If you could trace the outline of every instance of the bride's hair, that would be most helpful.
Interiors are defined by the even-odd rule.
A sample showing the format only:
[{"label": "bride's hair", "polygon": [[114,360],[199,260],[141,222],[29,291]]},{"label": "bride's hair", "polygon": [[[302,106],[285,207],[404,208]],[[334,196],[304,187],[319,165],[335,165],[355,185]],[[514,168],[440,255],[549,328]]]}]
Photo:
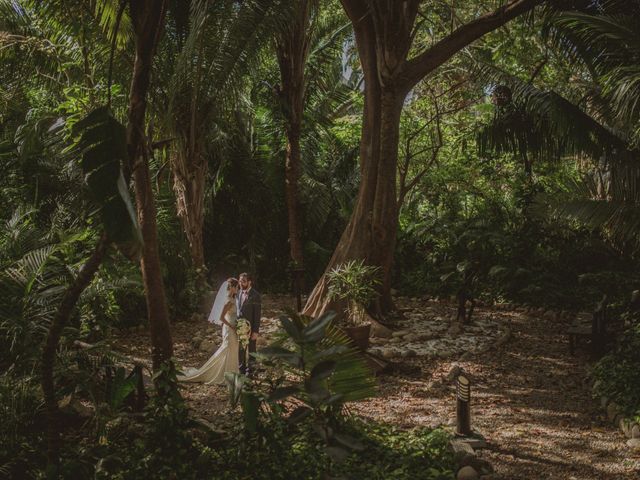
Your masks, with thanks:
[{"label": "bride's hair", "polygon": [[228,293],[230,291],[232,287],[238,287],[239,285],[239,281],[235,278],[232,277],[227,280],[227,289]]}]

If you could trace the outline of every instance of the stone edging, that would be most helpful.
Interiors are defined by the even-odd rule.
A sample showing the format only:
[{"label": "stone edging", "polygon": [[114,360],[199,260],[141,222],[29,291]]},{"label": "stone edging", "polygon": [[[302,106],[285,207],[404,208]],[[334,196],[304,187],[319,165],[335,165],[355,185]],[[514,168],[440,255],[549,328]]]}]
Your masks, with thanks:
[{"label": "stone edging", "polygon": [[489,480],[497,478],[494,473],[494,470],[491,464],[485,460],[478,458],[473,447],[467,442],[462,439],[453,438],[449,443],[450,447],[453,451],[456,464],[456,469],[455,480]]},{"label": "stone edging", "polygon": [[[620,406],[605,396],[600,396],[600,404],[603,410],[605,410],[608,420],[620,429],[627,439],[628,437],[627,446],[640,449],[640,424],[624,416],[621,412]],[[594,389],[596,385],[594,384]]]}]

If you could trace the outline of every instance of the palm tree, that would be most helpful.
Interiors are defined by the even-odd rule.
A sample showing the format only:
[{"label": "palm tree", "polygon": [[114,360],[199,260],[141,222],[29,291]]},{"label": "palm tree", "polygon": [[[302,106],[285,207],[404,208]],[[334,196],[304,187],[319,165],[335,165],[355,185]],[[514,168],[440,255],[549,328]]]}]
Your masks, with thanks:
[{"label": "palm tree", "polygon": [[562,12],[551,17],[547,31],[547,35],[555,46],[576,62],[580,62],[588,68],[601,88],[601,94],[604,101],[599,104],[598,114],[608,116],[612,128],[619,128],[627,132],[635,145],[640,139],[640,76],[638,32],[640,28],[640,1],[611,0],[592,7],[585,12]]},{"label": "palm tree", "polygon": [[230,0],[219,1],[201,0],[192,2],[188,34],[175,59],[175,68],[169,82],[168,93],[168,109],[162,114],[166,119],[170,137],[175,138],[171,150],[171,167],[178,214],[190,247],[193,266],[201,273],[200,278],[204,278],[204,257],[203,234],[205,195],[207,185],[210,159],[220,150],[220,142],[225,140],[225,118],[235,109],[244,93],[244,78],[259,58],[262,46],[273,30],[274,24],[283,14],[278,11],[278,3],[266,0],[253,0],[241,3]]},{"label": "palm tree", "polygon": [[596,12],[578,13],[562,13],[551,19],[549,33],[556,46],[572,53],[575,60],[583,62],[590,70],[600,89],[602,99],[594,113],[604,120],[611,131],[615,131],[621,142],[604,157],[601,168],[586,176],[581,184],[574,185],[572,200],[550,202],[554,214],[572,218],[593,228],[601,228],[618,246],[636,249],[640,246],[640,128],[640,46],[637,33],[640,29],[640,1],[613,1],[604,3]]},{"label": "palm tree", "polygon": [[[286,135],[285,156],[285,190],[288,219],[289,241],[291,265],[297,292],[301,288],[302,274],[304,270],[303,229],[300,192],[302,175],[304,170],[302,146],[304,133],[313,130],[313,126],[308,127],[302,123],[305,121],[305,111],[311,102],[306,98],[309,88],[315,94],[323,92],[327,97],[331,95],[320,81],[327,77],[327,69],[336,58],[341,59],[345,31],[343,17],[332,12],[324,12],[320,9],[318,0],[297,0],[293,5],[291,17],[279,30],[275,37],[275,49],[280,75],[280,84],[276,89],[279,111]],[[345,85],[340,78],[336,85]],[[323,125],[330,116],[325,115]],[[318,109],[319,114],[326,113]]]},{"label": "palm tree", "polygon": [[317,1],[311,0],[299,0],[294,3],[292,17],[275,36],[276,55],[279,67],[281,84],[278,90],[287,139],[285,164],[286,188],[290,250],[291,259],[294,269],[303,269],[303,248],[300,215],[299,185],[301,173],[301,145],[300,145],[305,96],[305,69],[310,47],[311,37],[317,21],[318,11]]},{"label": "palm tree", "polygon": [[554,47],[590,72],[594,85],[588,96],[589,101],[577,106],[554,91],[541,91],[530,84],[491,68],[484,68],[482,77],[500,85],[498,95],[493,95],[498,105],[492,122],[479,132],[480,151],[510,152],[523,157],[558,159],[565,155],[583,155],[597,162],[581,181],[567,186],[568,193],[558,196],[540,196],[538,206],[550,207],[550,215],[573,219],[592,228],[601,228],[617,246],[637,248],[640,244],[640,190],[640,160],[638,151],[640,110],[640,70],[635,59],[640,58],[640,46],[637,41],[637,32],[640,27],[640,2],[622,2],[612,1],[600,6],[591,6],[584,12],[551,12],[545,32]]}]

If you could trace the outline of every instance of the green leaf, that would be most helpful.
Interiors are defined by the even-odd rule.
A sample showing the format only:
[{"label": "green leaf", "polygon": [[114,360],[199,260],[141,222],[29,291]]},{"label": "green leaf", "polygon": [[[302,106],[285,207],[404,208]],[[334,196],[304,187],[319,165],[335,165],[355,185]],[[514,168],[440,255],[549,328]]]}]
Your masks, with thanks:
[{"label": "green leaf", "polygon": [[334,345],[319,352],[318,352],[311,356],[311,361],[316,361],[326,357],[337,355],[347,352],[350,349],[345,345]]},{"label": "green leaf", "polygon": [[293,366],[298,367],[302,366],[302,357],[297,353],[278,346],[269,346],[264,348],[257,352],[255,356],[258,358],[273,359],[281,359]]},{"label": "green leaf", "polygon": [[100,459],[96,464],[95,473],[97,477],[105,476],[107,478],[112,474],[122,469],[124,465],[121,459],[116,455],[110,455]]},{"label": "green leaf", "polygon": [[241,406],[243,413],[245,428],[251,433],[255,433],[257,430],[260,401],[256,395],[252,393],[243,393],[241,396]]},{"label": "green leaf", "polygon": [[73,134],[78,137],[74,147],[82,153],[81,164],[86,181],[93,198],[100,207],[105,230],[108,236],[128,258],[136,259],[142,251],[142,240],[128,188],[122,173],[122,166],[127,160],[126,128],[114,118],[109,109],[103,106],[94,110],[73,126]]},{"label": "green leaf", "polygon": [[301,421],[309,416],[313,413],[312,409],[306,406],[300,406],[295,409],[289,416],[287,420],[291,423],[297,423]]},{"label": "green leaf", "polygon": [[447,282],[459,272],[456,271],[452,271],[454,272],[450,272],[441,276],[440,279],[443,282]]},{"label": "green leaf", "polygon": [[75,135],[81,135],[82,131],[88,128],[92,125],[102,122],[106,117],[111,115],[109,108],[107,105],[98,107],[89,113],[82,119],[75,123],[72,129],[72,133]]},{"label": "green leaf", "polygon": [[109,160],[108,152],[94,152],[97,154],[104,155],[100,160],[100,166],[90,171],[85,177],[85,179],[93,197],[96,201],[104,207],[104,204],[115,195],[118,193],[117,181],[121,173],[120,167],[118,163]]},{"label": "green leaf", "polygon": [[312,424],[312,428],[324,442],[328,443],[333,437],[334,433],[333,429],[329,426],[322,422],[316,422]]},{"label": "green leaf", "polygon": [[109,394],[108,402],[111,408],[116,411],[120,409],[124,401],[136,388],[136,382],[137,378],[134,374],[128,378],[125,378],[125,370],[122,366],[117,369],[112,382]]},{"label": "green leaf", "polygon": [[225,372],[225,379],[229,387],[230,397],[230,402],[232,407],[236,407],[244,390],[244,386],[247,380],[247,377],[239,373]]},{"label": "green leaf", "polygon": [[508,270],[507,268],[499,265],[495,265],[490,269],[488,273],[488,277],[491,278],[501,275],[507,272]]},{"label": "green leaf", "polygon": [[269,402],[274,402],[282,400],[290,396],[300,392],[300,388],[296,386],[290,386],[286,387],[276,388],[269,396],[268,399]]},{"label": "green leaf", "polygon": [[472,264],[468,261],[464,261],[457,264],[456,269],[458,272],[463,273],[469,269],[471,265]]},{"label": "green leaf", "polygon": [[[93,124],[83,131],[78,142],[78,147],[84,150],[84,152],[93,150],[101,146],[107,147],[111,152],[114,145],[105,145],[103,141],[107,138],[112,138],[113,131],[109,123],[109,119],[105,117],[101,123]],[[87,172],[99,166],[99,163],[93,163],[90,155],[83,160],[82,168]],[[109,156],[120,158],[120,156],[116,153]]]},{"label": "green leaf", "polygon": [[362,451],[366,448],[362,443],[355,439],[355,438],[345,434],[340,433],[336,433],[333,437],[336,441],[345,447],[355,451]]},{"label": "green leaf", "polygon": [[341,463],[346,460],[349,456],[350,452],[342,447],[336,446],[325,447],[326,452],[332,460],[336,463]]},{"label": "green leaf", "polygon": [[319,363],[311,370],[310,377],[310,381],[317,381],[325,379],[329,377],[334,371],[336,366],[336,362],[332,360],[326,360]]},{"label": "green leaf", "polygon": [[316,319],[313,320],[303,329],[302,334],[303,339],[308,342],[314,342],[318,341],[324,337],[326,328],[332,321],[335,317],[337,313],[330,311],[325,313]]},{"label": "green leaf", "polygon": [[289,318],[285,316],[281,316],[279,319],[285,331],[293,340],[297,342],[302,340],[302,333],[298,326],[295,325]]},{"label": "green leaf", "polygon": [[330,392],[320,381],[316,381],[307,380],[305,383],[305,389],[310,399],[314,403],[319,404],[324,402],[332,396]]},{"label": "green leaf", "polygon": [[[118,188],[118,192],[107,202],[101,212],[103,221],[111,233],[111,239],[118,244],[119,249],[129,258],[135,258],[142,243],[141,233],[137,227],[136,215],[130,202],[127,201],[128,193],[123,176],[121,173],[117,184]],[[130,221],[123,221],[126,217]]]},{"label": "green leaf", "polygon": [[342,401],[345,397],[345,395],[340,393],[338,393],[330,396],[325,402],[325,404],[330,405],[332,405]]}]

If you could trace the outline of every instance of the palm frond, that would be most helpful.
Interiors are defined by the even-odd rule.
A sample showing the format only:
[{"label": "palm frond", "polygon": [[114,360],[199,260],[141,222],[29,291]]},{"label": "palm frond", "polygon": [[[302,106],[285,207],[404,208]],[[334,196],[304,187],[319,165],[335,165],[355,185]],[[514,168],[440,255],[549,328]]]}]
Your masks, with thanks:
[{"label": "palm frond", "polygon": [[244,85],[243,77],[252,70],[258,60],[264,44],[275,24],[284,17],[280,3],[263,0],[253,0],[244,2],[240,5],[233,1],[214,2],[203,0],[192,2],[190,17],[190,32],[175,62],[176,67],[170,83],[170,112],[176,117],[175,124],[189,120],[189,114],[193,106],[191,101],[196,101],[199,121],[206,121],[227,108],[232,111]]},{"label": "palm frond", "polygon": [[489,151],[514,153],[521,156],[531,154],[538,158],[559,158],[565,155],[576,154],[586,154],[596,159],[607,152],[624,150],[628,149],[628,139],[623,132],[615,131],[602,124],[579,107],[553,91],[542,91],[531,84],[499,70],[492,66],[486,66],[480,69],[479,76],[494,86],[499,85],[510,92],[511,98],[503,105],[498,106],[492,122],[481,129],[478,135],[478,143],[481,154],[485,154]]},{"label": "palm frond", "polygon": [[[344,395],[344,400],[348,402],[363,400],[372,397],[376,395],[376,384],[371,370],[367,364],[363,355],[354,348],[350,348],[340,355],[337,366],[329,382],[332,390]],[[334,326],[330,326],[327,330],[327,335],[326,344],[327,348],[336,345],[350,345],[350,341],[343,331]]]},{"label": "palm frond", "polygon": [[122,49],[133,39],[133,31],[131,19],[128,14],[127,9],[123,12],[117,29],[116,31],[116,24],[119,10],[124,0],[99,0],[95,2],[94,14],[100,26],[104,31],[106,36],[112,41],[114,33],[116,36],[116,47]]},{"label": "palm frond", "polygon": [[603,3],[600,8],[590,13],[564,12],[550,16],[545,32],[551,43],[562,51],[570,53],[570,57],[587,65],[602,87],[603,96],[609,100],[618,121],[629,126],[637,140],[638,126],[640,119],[640,41],[637,34],[640,28],[640,2],[634,0],[627,2],[612,1]]},{"label": "palm frond", "polygon": [[[294,352],[302,357],[307,372],[312,370],[318,364],[327,361],[335,362],[335,367],[332,374],[327,381],[328,390],[333,394],[338,394],[342,396],[341,402],[359,401],[376,395],[376,383],[372,371],[362,353],[355,348],[342,329],[331,323],[327,327],[321,339],[317,342],[303,345],[292,339],[285,330],[278,333],[272,347],[292,346]],[[292,322],[302,328],[313,322],[312,318],[291,314]],[[305,374],[298,366],[290,365],[285,362],[282,367],[295,378]]]},{"label": "palm frond", "polygon": [[52,320],[68,279],[68,272],[63,264],[57,259],[57,246],[49,245],[30,252],[0,273],[0,336],[8,347],[2,355],[2,363],[21,356],[29,356],[28,352],[33,352],[45,337],[48,326]]},{"label": "palm frond", "polygon": [[541,196],[536,200],[538,212],[545,211],[553,217],[571,219],[591,229],[600,230],[616,245],[621,248],[630,246],[634,249],[640,248],[640,166],[636,158],[623,161],[617,161],[604,171],[597,169],[580,181],[568,185],[566,193],[557,197]]}]

